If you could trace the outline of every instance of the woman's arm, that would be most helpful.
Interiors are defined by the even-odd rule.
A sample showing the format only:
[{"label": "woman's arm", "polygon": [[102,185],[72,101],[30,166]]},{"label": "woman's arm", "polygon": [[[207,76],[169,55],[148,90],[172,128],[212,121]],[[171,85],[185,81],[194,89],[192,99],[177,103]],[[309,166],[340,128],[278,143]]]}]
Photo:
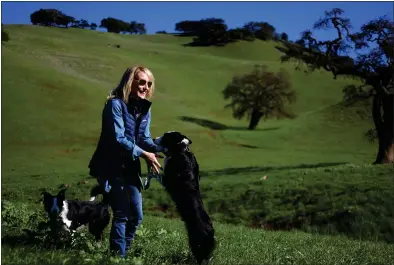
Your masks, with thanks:
[{"label": "woman's arm", "polygon": [[[106,114],[107,125],[111,128],[111,132],[115,135],[116,142],[124,148],[130,152],[130,154],[134,160],[140,157],[144,158],[149,166],[154,168],[157,173],[159,173],[159,168],[161,167],[155,156],[152,152],[147,152],[142,149],[132,141],[125,136],[125,129],[122,111],[122,107],[117,100],[111,100],[107,102],[105,116]],[[151,138],[152,144],[153,142]]]},{"label": "woman's arm", "polygon": [[152,139],[150,131],[151,117],[151,115],[150,110],[146,116],[146,125],[144,132],[139,141],[139,145],[145,150],[156,153],[158,152],[162,152],[163,150],[164,149],[160,146],[155,144]]},{"label": "woman's arm", "polygon": [[125,149],[128,150],[134,161],[143,154],[143,150],[139,146],[135,144],[135,142],[127,138],[125,134],[125,129],[122,111],[121,103],[117,100],[109,100],[106,105],[105,117],[107,128],[110,128],[111,134],[115,136],[115,141]]}]

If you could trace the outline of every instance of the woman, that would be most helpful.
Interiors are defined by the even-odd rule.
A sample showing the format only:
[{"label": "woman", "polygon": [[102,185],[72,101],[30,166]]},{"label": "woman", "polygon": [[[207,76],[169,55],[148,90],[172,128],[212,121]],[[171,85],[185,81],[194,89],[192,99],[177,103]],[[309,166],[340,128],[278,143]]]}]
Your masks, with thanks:
[{"label": "woman", "polygon": [[109,203],[114,213],[110,237],[110,248],[113,253],[118,253],[121,257],[125,257],[137,229],[143,218],[141,193],[142,187],[141,168],[139,157],[144,158],[150,170],[159,174],[160,165],[156,158],[155,153],[161,151],[159,146],[154,144],[150,134],[150,124],[151,116],[150,112],[151,102],[146,99],[151,98],[154,92],[154,78],[150,70],[141,66],[127,68],[118,86],[112,90],[107,99],[102,115],[102,129],[97,148],[89,164],[90,174],[98,179],[99,183],[105,187],[108,193]]}]

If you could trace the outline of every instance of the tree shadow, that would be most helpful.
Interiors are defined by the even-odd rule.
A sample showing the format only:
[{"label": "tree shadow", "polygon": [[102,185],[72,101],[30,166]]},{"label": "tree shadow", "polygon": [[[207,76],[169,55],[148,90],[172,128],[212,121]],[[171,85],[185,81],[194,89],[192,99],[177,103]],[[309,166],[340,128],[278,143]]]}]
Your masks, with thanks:
[{"label": "tree shadow", "polygon": [[[276,45],[275,47],[278,51],[282,53],[280,59],[281,63],[297,62],[296,61],[305,63],[306,65],[303,66],[299,65],[295,65],[295,70],[301,71],[305,74],[309,74],[312,71],[320,68],[320,66],[313,65],[317,62],[315,61],[323,59],[313,50],[311,49],[308,50],[296,43],[290,42],[284,42],[282,46]],[[341,63],[347,63],[342,61]]]},{"label": "tree shadow", "polygon": [[[304,51],[304,48],[298,44],[290,42],[287,42],[283,43],[283,46],[276,45],[275,47],[278,51],[282,53],[281,57],[280,58],[281,63],[284,63],[289,62],[292,60],[307,62],[310,60],[310,55]],[[296,66],[296,70],[300,70],[300,66]],[[304,73],[308,73],[308,71],[304,69]]]},{"label": "tree shadow", "polygon": [[252,149],[257,149],[260,147],[251,145],[244,144],[234,143],[238,146]]},{"label": "tree shadow", "polygon": [[176,33],[167,33],[170,35],[177,37],[196,37],[196,34],[190,33],[191,34],[185,33],[178,33],[174,32]]},{"label": "tree shadow", "polygon": [[259,167],[244,167],[232,168],[228,168],[217,170],[201,171],[201,176],[224,175],[235,175],[245,173],[250,173],[265,172],[275,170],[279,170],[302,169],[309,169],[314,168],[329,167],[347,164],[346,162],[328,162],[328,163],[306,164],[301,164],[290,166],[281,166],[273,167],[275,166]]},{"label": "tree shadow", "polygon": [[198,40],[198,35],[194,33],[168,33],[171,35],[177,37],[184,37],[193,38],[190,42],[182,44],[180,44],[184,47],[211,47],[209,46],[218,47],[223,47],[231,43],[234,43],[238,41],[237,39],[232,39],[217,41],[202,41]]},{"label": "tree shadow", "polygon": [[[209,121],[211,120],[197,118],[185,116],[182,116],[178,118],[183,121],[188,122],[194,123],[203,127],[205,127],[214,130],[243,130],[248,131],[247,127],[243,127],[229,126],[213,121]],[[271,128],[256,129],[253,131],[267,131],[276,130],[280,128],[278,127],[273,127]]]},{"label": "tree shadow", "polygon": [[236,42],[233,40],[225,42],[211,43],[200,42],[198,41],[192,40],[194,41],[190,41],[192,42],[182,44],[183,47],[212,47],[210,46],[217,47],[223,47],[231,43],[232,43]]},{"label": "tree shadow", "polygon": [[275,48],[279,51],[286,54],[289,50],[288,48],[276,45]]}]

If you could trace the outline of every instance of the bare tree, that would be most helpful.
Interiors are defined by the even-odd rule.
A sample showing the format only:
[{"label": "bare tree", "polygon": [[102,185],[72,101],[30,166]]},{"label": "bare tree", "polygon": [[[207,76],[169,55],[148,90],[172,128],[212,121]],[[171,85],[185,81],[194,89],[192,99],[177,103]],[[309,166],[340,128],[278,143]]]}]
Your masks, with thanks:
[{"label": "bare tree", "polygon": [[[360,31],[353,34],[351,32],[352,27],[349,19],[343,16],[344,11],[338,8],[335,8],[330,11],[326,11],[324,16],[315,23],[313,27],[314,30],[321,30],[334,29],[337,34],[335,39],[322,41],[315,38],[311,30],[303,31],[301,39],[295,43],[285,43],[285,54],[282,58],[282,62],[288,61],[294,59],[306,63],[309,71],[321,68],[331,72],[334,78],[341,76],[349,76],[362,80],[364,85],[372,88],[370,91],[359,98],[373,97],[372,115],[379,140],[378,152],[374,164],[389,163],[394,163],[394,87],[393,83],[394,77],[393,53],[394,47],[394,23],[385,17],[370,21],[362,26]],[[353,59],[347,55],[352,51],[357,52],[357,57]]]}]

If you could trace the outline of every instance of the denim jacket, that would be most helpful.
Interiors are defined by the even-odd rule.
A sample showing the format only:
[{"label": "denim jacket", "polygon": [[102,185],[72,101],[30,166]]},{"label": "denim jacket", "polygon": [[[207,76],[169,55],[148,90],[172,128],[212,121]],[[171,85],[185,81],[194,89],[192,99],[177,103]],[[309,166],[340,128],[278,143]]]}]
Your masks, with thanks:
[{"label": "denim jacket", "polygon": [[102,115],[102,126],[100,138],[96,149],[89,163],[90,173],[93,177],[107,178],[110,182],[112,178],[122,178],[126,183],[142,185],[141,172],[141,167],[139,159],[143,150],[150,152],[158,152],[162,151],[159,146],[155,145],[151,137],[150,130],[151,114],[150,110],[151,104],[147,99],[139,100],[131,99],[127,105],[120,99],[114,98],[107,101],[104,107]]}]

